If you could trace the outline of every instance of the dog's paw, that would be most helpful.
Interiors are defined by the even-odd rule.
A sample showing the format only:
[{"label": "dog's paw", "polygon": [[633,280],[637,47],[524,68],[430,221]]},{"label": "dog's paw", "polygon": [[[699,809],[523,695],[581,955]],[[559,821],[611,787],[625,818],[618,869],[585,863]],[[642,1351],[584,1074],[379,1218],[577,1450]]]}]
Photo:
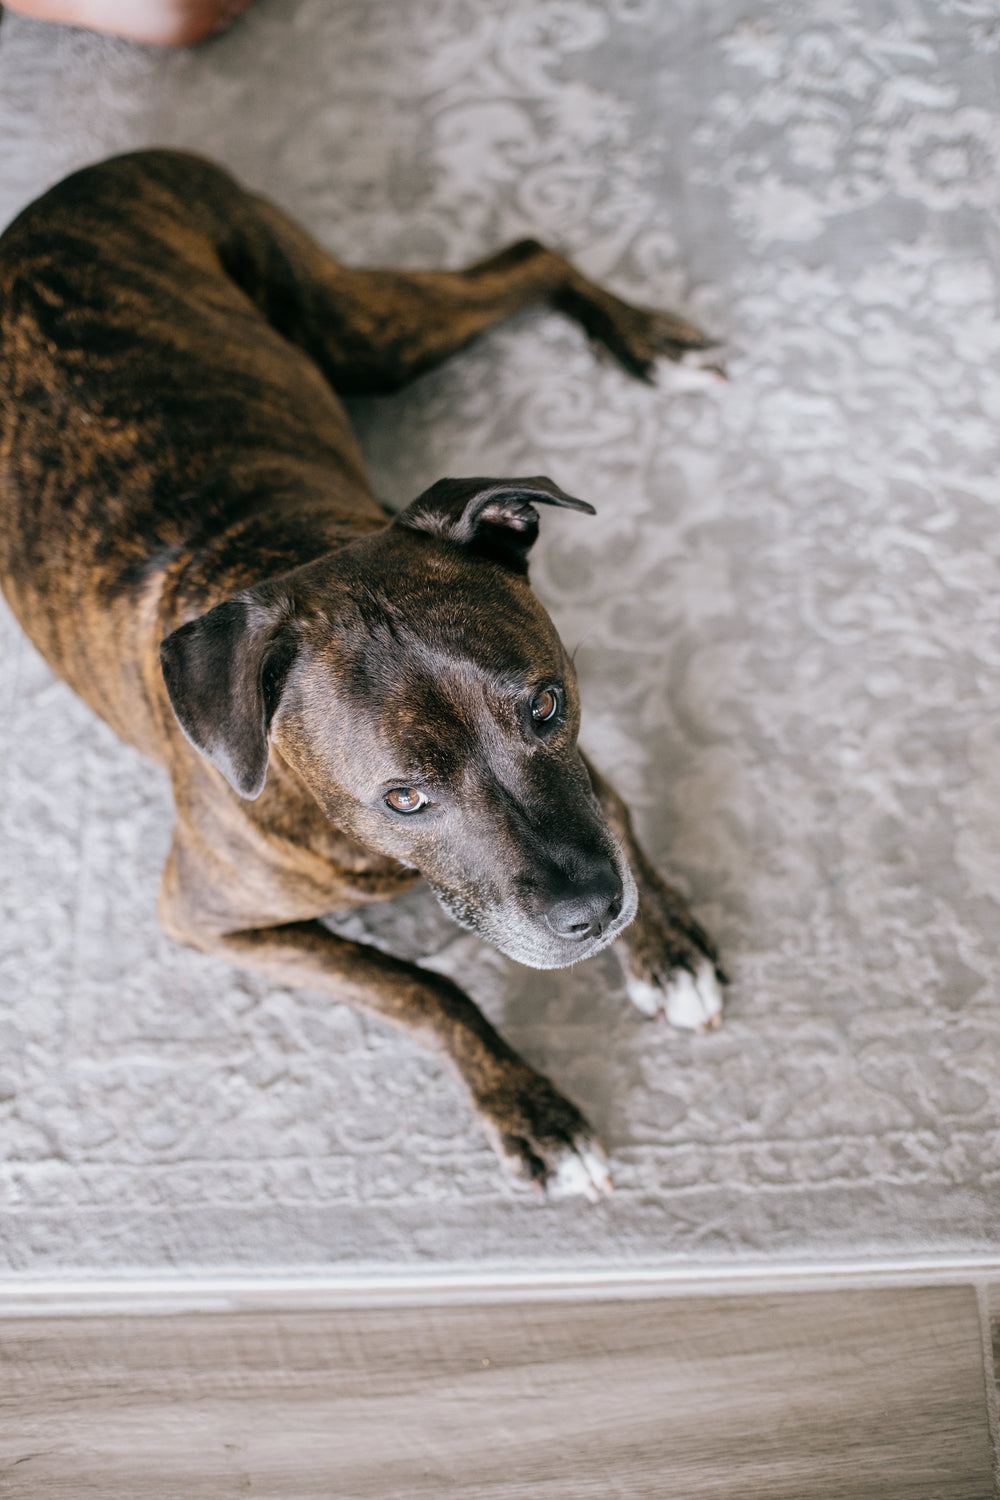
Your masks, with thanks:
[{"label": "dog's paw", "polygon": [[652,982],[630,973],[626,974],[626,991],[632,1003],[645,1015],[665,1019],[673,1026],[705,1033],[718,1028],[722,1022],[723,995],[722,986],[713,963],[706,959],[698,965],[695,973],[683,968],[675,970],[663,979]]},{"label": "dog's paw", "polygon": [[581,1195],[594,1203],[613,1190],[608,1160],[581,1113],[541,1075],[531,1073],[515,1089],[479,1103],[483,1126],[508,1176],[518,1184],[532,1186],[540,1198],[552,1201]]},{"label": "dog's paw", "polygon": [[509,1177],[519,1185],[530,1185],[541,1200],[554,1201],[582,1195],[594,1204],[613,1191],[609,1162],[603,1148],[586,1130],[566,1140],[528,1135],[505,1135],[497,1145],[498,1154]]},{"label": "dog's paw", "polygon": [[688,382],[686,389],[701,388],[725,380],[718,342],[689,320],[677,314],[633,305],[594,285],[567,288],[555,298],[556,304],[581,324],[592,339],[607,350],[630,373],[647,381],[653,381],[663,361],[672,361],[677,367],[677,379]]},{"label": "dog's paw", "polygon": [[645,1015],[664,1019],[677,1028],[707,1032],[721,1025],[724,986],[728,983],[711,938],[692,914],[681,894],[663,881],[652,869],[645,869],[640,887],[639,911],[635,922],[623,933],[616,946],[625,971],[627,994],[634,1005]]},{"label": "dog's paw", "polygon": [[721,361],[721,346],[696,325],[674,314],[629,306],[617,319],[613,338],[607,340],[608,346],[625,366],[646,381],[653,381],[676,391],[706,389],[725,382],[726,376]]},{"label": "dog's paw", "polygon": [[547,1177],[542,1186],[543,1195],[551,1201],[576,1196],[583,1196],[595,1203],[613,1191],[609,1161],[602,1147],[590,1137],[575,1139],[570,1147],[553,1153]]},{"label": "dog's paw", "polygon": [[613,1190],[609,1161],[602,1147],[585,1127],[567,1138],[554,1134],[528,1133],[504,1136],[498,1146],[498,1153],[509,1176],[517,1183],[530,1185],[541,1200],[554,1201],[582,1195],[594,1204]]},{"label": "dog's paw", "polygon": [[667,354],[656,365],[655,381],[658,386],[673,393],[693,392],[710,390],[726,383],[727,377],[721,358],[721,348],[717,344],[698,349],[687,349],[677,354]]}]

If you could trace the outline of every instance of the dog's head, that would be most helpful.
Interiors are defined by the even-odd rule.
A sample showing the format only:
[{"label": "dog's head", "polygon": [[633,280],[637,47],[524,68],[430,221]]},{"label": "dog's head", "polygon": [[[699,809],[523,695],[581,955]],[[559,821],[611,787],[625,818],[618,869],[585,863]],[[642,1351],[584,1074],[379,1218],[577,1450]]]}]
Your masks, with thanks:
[{"label": "dog's head", "polygon": [[628,865],[598,806],[577,744],[580,710],[575,671],[555,629],[527,582],[527,555],[539,529],[535,502],[593,511],[544,480],[443,479],[401,512],[386,529],[236,596],[174,632],[160,648],[170,700],[185,735],[244,798],[256,798],[264,787],[272,742],[331,819],[359,842],[421,871],[450,915],[526,965],[547,969],[570,964],[605,947],[633,918],[638,898]]}]

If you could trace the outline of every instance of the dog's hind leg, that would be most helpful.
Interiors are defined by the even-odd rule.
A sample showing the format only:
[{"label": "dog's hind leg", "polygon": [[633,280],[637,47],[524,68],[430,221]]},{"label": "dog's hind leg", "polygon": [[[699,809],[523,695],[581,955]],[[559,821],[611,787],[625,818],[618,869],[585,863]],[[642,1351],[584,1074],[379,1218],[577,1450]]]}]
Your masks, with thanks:
[{"label": "dog's hind leg", "polygon": [[679,362],[696,361],[711,379],[722,375],[709,353],[714,345],[698,327],[677,315],[632,306],[587,278],[565,258],[534,240],[524,240],[462,271],[401,271],[351,269],[338,264],[278,209],[263,200],[254,200],[255,229],[224,256],[224,265],[283,335],[307,351],[339,394],[354,395],[390,392],[451,356],[478,335],[524,308],[545,302],[567,314],[635,376],[649,380],[660,357]]}]

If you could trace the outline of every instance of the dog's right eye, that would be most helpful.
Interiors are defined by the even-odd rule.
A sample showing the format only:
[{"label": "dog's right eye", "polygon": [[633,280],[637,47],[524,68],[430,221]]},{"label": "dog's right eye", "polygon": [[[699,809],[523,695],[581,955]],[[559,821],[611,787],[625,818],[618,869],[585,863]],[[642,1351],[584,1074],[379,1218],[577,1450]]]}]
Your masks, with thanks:
[{"label": "dog's right eye", "polygon": [[428,803],[428,799],[423,793],[416,789],[408,787],[399,787],[391,790],[386,794],[384,800],[391,809],[397,812],[406,814],[415,813]]}]

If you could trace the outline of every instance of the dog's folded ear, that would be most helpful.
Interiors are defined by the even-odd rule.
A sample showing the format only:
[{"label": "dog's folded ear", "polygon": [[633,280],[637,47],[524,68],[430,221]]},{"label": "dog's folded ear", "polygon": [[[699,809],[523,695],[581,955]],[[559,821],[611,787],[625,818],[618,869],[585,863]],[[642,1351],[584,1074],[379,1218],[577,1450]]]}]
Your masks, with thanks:
[{"label": "dog's folded ear", "polygon": [[296,652],[296,638],[288,620],[287,607],[242,595],[225,602],[173,632],[160,645],[162,671],[173,710],[186,737],[217,768],[242,797],[255,800],[264,788],[268,762],[268,732]]},{"label": "dog's folded ear", "polygon": [[593,506],[562,491],[550,478],[540,476],[528,478],[446,478],[439,480],[396,516],[394,525],[438,535],[523,573],[527,570],[527,555],[538,535],[539,519],[533,502],[563,507],[595,515]]}]

